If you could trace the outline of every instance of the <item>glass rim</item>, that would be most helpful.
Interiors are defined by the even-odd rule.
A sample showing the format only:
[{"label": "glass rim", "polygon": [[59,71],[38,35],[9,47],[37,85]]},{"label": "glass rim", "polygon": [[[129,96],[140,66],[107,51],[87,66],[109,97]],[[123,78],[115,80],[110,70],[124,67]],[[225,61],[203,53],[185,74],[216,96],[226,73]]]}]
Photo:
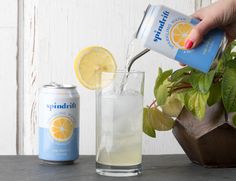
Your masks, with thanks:
[{"label": "glass rim", "polygon": [[114,72],[105,72],[105,71],[100,73],[105,74],[122,74],[126,73],[133,74],[145,74],[145,72],[144,71],[134,70],[129,71],[120,69],[119,69]]}]

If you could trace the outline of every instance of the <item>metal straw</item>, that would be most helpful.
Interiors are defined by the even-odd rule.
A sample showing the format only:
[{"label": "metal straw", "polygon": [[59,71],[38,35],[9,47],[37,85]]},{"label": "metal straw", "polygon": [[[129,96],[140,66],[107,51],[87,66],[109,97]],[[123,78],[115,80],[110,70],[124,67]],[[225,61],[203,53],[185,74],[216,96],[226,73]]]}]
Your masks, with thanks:
[{"label": "metal straw", "polygon": [[130,72],[131,67],[134,62],[139,58],[151,50],[149,49],[144,49],[144,50],[135,56],[130,60],[128,68],[128,72]]}]

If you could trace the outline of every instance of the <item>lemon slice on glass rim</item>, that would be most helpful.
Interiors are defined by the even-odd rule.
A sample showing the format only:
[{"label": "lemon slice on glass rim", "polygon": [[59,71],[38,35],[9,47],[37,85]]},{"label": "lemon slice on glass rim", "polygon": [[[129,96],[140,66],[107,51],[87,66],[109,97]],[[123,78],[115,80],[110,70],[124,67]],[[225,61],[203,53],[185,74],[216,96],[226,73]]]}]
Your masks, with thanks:
[{"label": "lemon slice on glass rim", "polygon": [[102,81],[102,86],[101,83],[101,73],[104,72],[109,72],[113,73],[116,72],[117,67],[114,59],[111,53],[106,49],[102,47],[98,46],[91,46],[80,51],[77,56],[74,63],[74,68],[77,78],[82,85],[87,88],[92,90],[97,89],[103,87],[108,84],[109,81]]}]

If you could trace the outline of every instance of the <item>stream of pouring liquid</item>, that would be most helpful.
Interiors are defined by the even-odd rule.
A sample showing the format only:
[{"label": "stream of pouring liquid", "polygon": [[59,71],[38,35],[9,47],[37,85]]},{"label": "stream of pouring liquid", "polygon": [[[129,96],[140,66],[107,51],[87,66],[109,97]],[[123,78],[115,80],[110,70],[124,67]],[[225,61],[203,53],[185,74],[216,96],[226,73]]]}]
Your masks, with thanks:
[{"label": "stream of pouring liquid", "polygon": [[128,48],[126,55],[126,61],[125,72],[127,73],[125,73],[123,78],[122,79],[120,88],[119,93],[121,94],[125,89],[127,85],[129,74],[131,70],[131,68],[134,62],[138,59],[145,54],[151,50],[149,49],[145,49],[139,53],[134,56],[134,51],[136,40],[135,38],[129,43]]}]

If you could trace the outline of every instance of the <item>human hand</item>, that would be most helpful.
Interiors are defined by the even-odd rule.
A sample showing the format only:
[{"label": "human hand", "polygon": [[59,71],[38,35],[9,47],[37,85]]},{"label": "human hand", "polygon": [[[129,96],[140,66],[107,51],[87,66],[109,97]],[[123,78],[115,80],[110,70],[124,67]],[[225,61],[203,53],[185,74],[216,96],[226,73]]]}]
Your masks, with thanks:
[{"label": "human hand", "polygon": [[192,15],[193,17],[201,20],[202,21],[193,28],[185,42],[185,47],[186,49],[190,49],[196,47],[201,41],[206,33],[215,28],[220,28],[224,30],[226,34],[226,36],[229,42],[230,42],[236,38],[236,0],[220,0],[215,3],[208,6],[197,11]]}]

